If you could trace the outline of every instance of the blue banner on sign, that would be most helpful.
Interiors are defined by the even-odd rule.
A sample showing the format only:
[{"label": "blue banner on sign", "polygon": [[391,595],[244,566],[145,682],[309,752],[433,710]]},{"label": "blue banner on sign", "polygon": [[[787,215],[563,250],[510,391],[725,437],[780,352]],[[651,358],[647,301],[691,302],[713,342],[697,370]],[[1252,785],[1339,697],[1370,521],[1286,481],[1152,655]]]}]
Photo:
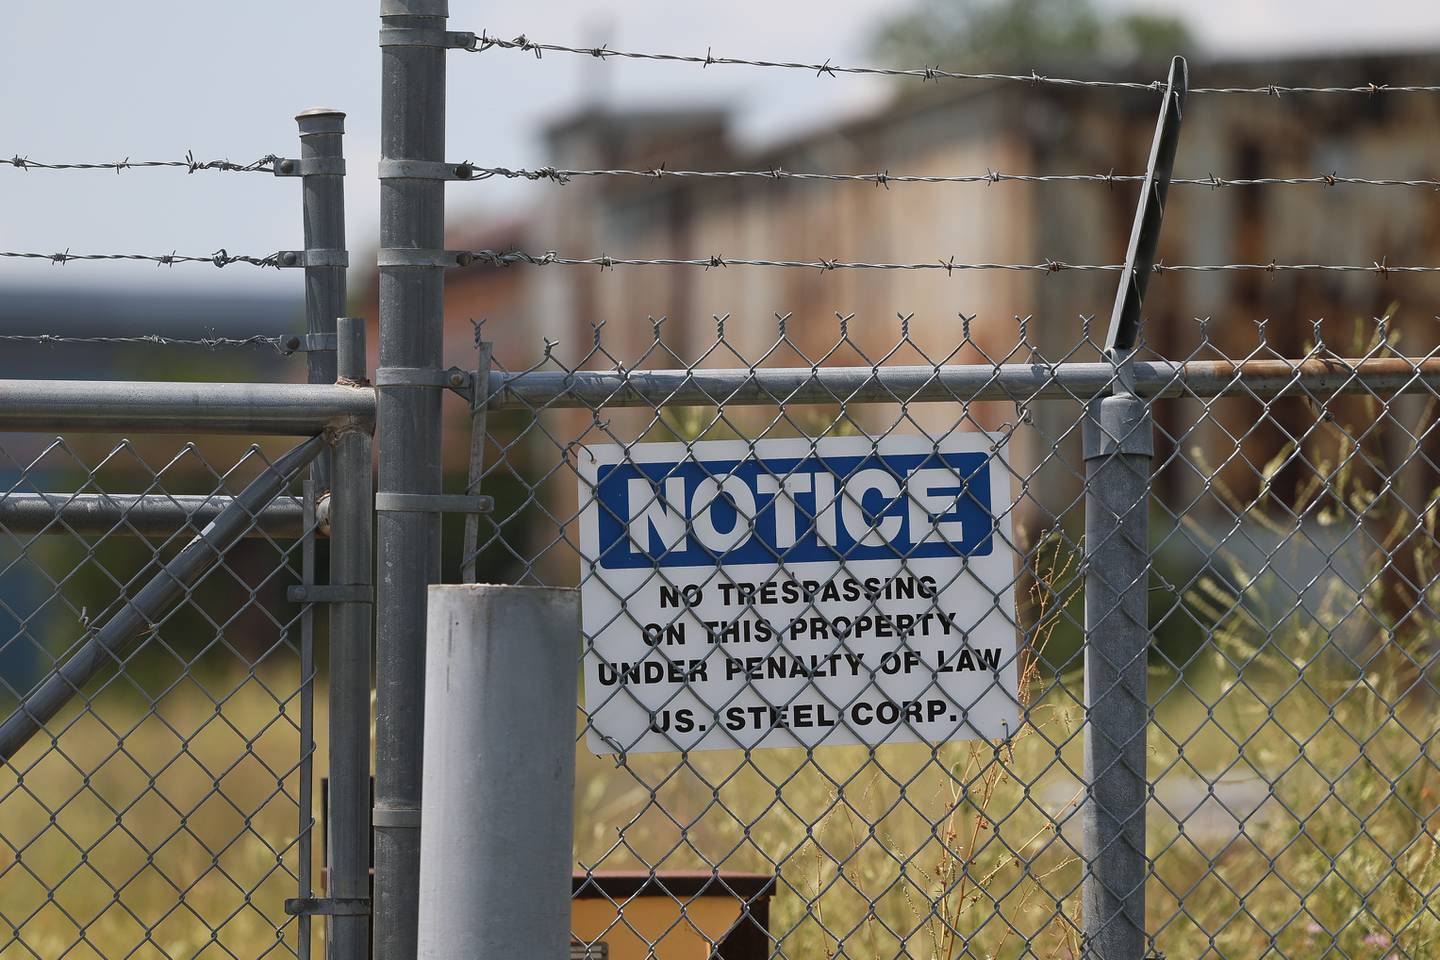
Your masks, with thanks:
[{"label": "blue banner on sign", "polygon": [[595,494],[599,508],[599,563],[609,569],[823,561],[984,556],[992,553],[995,522],[988,455],[978,452],[926,453],[651,462],[627,462],[599,467]]}]

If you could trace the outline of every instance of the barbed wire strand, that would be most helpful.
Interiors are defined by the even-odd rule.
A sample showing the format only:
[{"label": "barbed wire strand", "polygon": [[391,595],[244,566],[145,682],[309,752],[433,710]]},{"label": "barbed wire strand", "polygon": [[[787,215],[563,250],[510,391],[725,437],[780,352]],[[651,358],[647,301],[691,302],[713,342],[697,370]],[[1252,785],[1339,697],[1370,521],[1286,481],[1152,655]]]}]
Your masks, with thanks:
[{"label": "barbed wire strand", "polygon": [[298,339],[293,336],[253,336],[242,338],[212,337],[192,338],[178,338],[157,334],[143,334],[123,336],[77,336],[50,334],[2,334],[0,342],[41,344],[46,345],[137,345],[179,347],[194,347],[210,349],[229,348],[268,347],[283,355],[291,355],[296,351],[289,345]]},{"label": "barbed wire strand", "polygon": [[[574,178],[633,178],[653,180],[672,178],[784,180],[808,181],[859,182],[883,186],[893,183],[949,184],[1018,182],[1023,183],[1078,182],[1118,184],[1144,181],[1144,174],[1015,174],[989,170],[982,174],[950,175],[900,175],[887,172],[846,174],[841,173],[793,172],[782,169],[707,171],[669,169],[663,166],[649,169],[566,169],[551,167],[524,169],[470,166],[472,181],[495,177],[536,181],[545,180],[563,184]],[[1213,188],[1288,185],[1334,186],[1339,185],[1394,186],[1440,189],[1440,179],[1403,179],[1354,177],[1332,174],[1306,177],[1226,178],[1216,176],[1171,178],[1171,184]]]},{"label": "barbed wire strand", "polygon": [[51,253],[16,251],[0,251],[0,258],[38,260],[47,260],[58,266],[73,261],[129,261],[152,262],[160,266],[170,266],[183,263],[206,263],[221,268],[231,264],[240,263],[261,267],[280,267],[280,253],[273,253],[265,256],[233,255],[222,249],[207,256],[183,255],[176,253],[156,255],[148,254],[124,254],[120,253],[78,254],[69,252]]},{"label": "barbed wire strand", "polygon": [[184,168],[189,175],[201,171],[252,172],[273,173],[275,163],[282,158],[275,155],[267,155],[249,163],[236,163],[227,159],[197,160],[192,151],[187,151],[183,160],[132,160],[127,157],[123,160],[110,162],[81,162],[55,163],[38,161],[22,155],[13,155],[8,159],[0,160],[0,166],[7,166],[25,171],[38,170],[60,171],[83,170],[110,170],[118,173],[129,170],[153,168]]},{"label": "barbed wire strand", "polygon": [[[1100,80],[1047,76],[1034,71],[1028,74],[949,71],[938,67],[898,68],[838,65],[826,60],[820,63],[770,60],[717,56],[709,48],[704,56],[617,50],[607,46],[577,47],[554,43],[534,41],[523,35],[507,41],[482,31],[464,48],[473,52],[501,49],[531,52],[538,58],[548,52],[581,55],[604,60],[612,58],[697,64],[703,68],[732,65],[809,71],[818,76],[863,75],[918,78],[923,81],[956,80],[1017,82],[1070,87],[1119,89],[1158,92],[1165,90],[1165,81],[1148,81]],[[1299,86],[1272,84],[1249,87],[1190,87],[1188,94],[1264,95],[1277,97],[1292,94],[1338,94],[1429,93],[1440,92],[1440,85],[1392,85],[1372,83],[1353,86]]]},{"label": "barbed wire strand", "polygon": [[[959,262],[951,258],[925,262],[869,262],[820,259],[808,260],[788,260],[730,257],[715,255],[705,258],[628,258],[604,256],[571,258],[549,252],[539,255],[516,251],[477,250],[465,252],[468,262],[497,266],[527,265],[596,266],[603,270],[621,266],[680,266],[710,269],[738,266],[815,269],[824,271],[845,269],[895,271],[911,270],[978,271],[1078,272],[1121,271],[1123,264],[1079,264],[1050,259],[1036,263]],[[1395,273],[1440,273],[1440,266],[1418,265],[1394,266],[1382,259],[1367,265],[1289,263],[1171,264],[1157,263],[1151,268],[1154,273],[1181,272],[1317,272],[1390,274]]]}]

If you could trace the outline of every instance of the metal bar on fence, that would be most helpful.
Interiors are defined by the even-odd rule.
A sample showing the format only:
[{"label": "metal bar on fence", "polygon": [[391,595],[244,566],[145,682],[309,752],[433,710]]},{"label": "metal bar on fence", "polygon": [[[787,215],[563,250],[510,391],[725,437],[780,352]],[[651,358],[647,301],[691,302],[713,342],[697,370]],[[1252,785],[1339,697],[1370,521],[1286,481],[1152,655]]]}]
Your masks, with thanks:
[{"label": "metal bar on fence", "polygon": [[[310,339],[306,344],[307,378],[310,383],[330,384],[336,381],[336,346],[326,341],[336,336],[336,319],[347,311],[346,267],[342,265],[348,258],[345,226],[343,148],[345,113],[322,108],[304,111],[295,117],[299,131],[304,243],[306,255],[305,278],[307,333]],[[311,468],[317,491],[329,490],[329,450]]]},{"label": "metal bar on fence", "polygon": [[[370,853],[370,718],[372,603],[348,601],[334,604],[330,612],[330,678],[329,890],[336,900],[368,901]],[[372,442],[368,430],[352,429],[336,433],[332,466],[330,578],[332,585],[372,587]],[[358,913],[330,919],[329,960],[366,960],[370,945],[370,916]],[[366,371],[365,320],[349,317],[338,320],[338,375],[343,382],[363,383]]]},{"label": "metal bar on fence", "polygon": [[1113,395],[1094,398],[1087,406],[1081,434],[1085,464],[1085,534],[1084,637],[1087,800],[1082,811],[1085,869],[1082,881],[1083,956],[1095,960],[1146,957],[1146,882],[1151,869],[1146,853],[1148,693],[1149,493],[1153,438],[1151,401],[1136,395],[1133,354],[1139,342],[1143,300],[1155,259],[1188,84],[1188,68],[1183,57],[1172,59],[1104,350],[1114,369]]},{"label": "metal bar on fence", "polygon": [[1188,66],[1184,58],[1177,56],[1172,59],[1149,158],[1129,241],[1124,269],[1120,278],[1107,337],[1106,350],[1107,354],[1128,353],[1137,345],[1140,330],[1142,302],[1153,272],[1161,226],[1178,144],[1188,86]]},{"label": "metal bar on fence", "polygon": [[0,431],[78,431],[191,434],[195,432],[311,436],[347,421],[366,426],[375,419],[374,393],[330,384],[279,384],[65,380],[0,380]]},{"label": "metal bar on fence", "polygon": [[[302,609],[300,624],[300,744],[297,823],[298,835],[297,896],[302,899],[312,898],[314,892],[313,871],[313,845],[315,818],[313,814],[314,741],[314,687],[315,671],[313,606],[307,605]],[[316,507],[316,489],[312,479],[304,483],[302,504],[305,532],[302,547],[302,582],[307,585],[315,583],[316,561],[316,538],[314,534]],[[297,916],[297,960],[311,960],[312,918],[308,913]]]},{"label": "metal bar on fence", "polygon": [[[1072,362],[1053,365],[1030,364],[732,369],[653,370],[491,373],[489,411],[678,405],[749,405],[966,401],[970,400],[1089,399],[1112,391],[1118,380],[1114,364],[1102,362]],[[1371,392],[1391,394],[1440,391],[1440,357],[1336,358],[1302,360],[1200,361],[1131,361],[1135,394],[1154,398],[1238,396],[1265,399],[1283,395],[1328,395]]]},{"label": "metal bar on fence", "polygon": [[[466,496],[480,495],[485,471],[485,451],[490,378],[492,374],[493,344],[483,341],[477,342],[478,366],[472,381],[471,423],[470,449]],[[477,556],[481,516],[472,512],[466,516],[463,542],[461,583],[476,582],[478,560]]]},{"label": "metal bar on fence", "polygon": [[0,727],[0,762],[9,762],[19,749],[66,705],[106,664],[117,662],[129,645],[156,625],[164,613],[218,562],[254,521],[254,515],[284,489],[327,446],[323,436],[315,436],[298,445],[277,460],[247,486],[228,507],[171,560],[72,655],[18,705]]},{"label": "metal bar on fence", "polygon": [[[234,502],[234,497],[216,495],[114,494],[26,493],[0,493],[0,526],[13,533],[34,534],[51,532],[66,535],[97,536],[134,534],[165,538],[188,526],[198,531],[217,517]],[[280,497],[257,512],[255,523],[242,534],[247,537],[267,536],[282,539],[298,539],[304,530],[303,503],[289,497]]]},{"label": "metal bar on fence", "polygon": [[494,957],[564,960],[569,957],[574,787],[576,761],[574,700],[578,683],[580,616],[578,591],[571,589],[485,585],[444,585],[429,589],[425,788],[418,958],[422,960],[465,960]]},{"label": "metal bar on fence", "polygon": [[[377,517],[376,787],[374,815],[374,956],[379,960],[413,960],[416,953],[426,588],[440,579],[440,514],[385,511]],[[410,255],[383,259],[379,272],[380,368],[439,369],[442,359],[444,268],[425,255],[444,247],[444,179],[396,176],[381,179],[381,247]],[[443,161],[445,141],[447,0],[381,0],[382,36],[381,156],[383,161]],[[379,490],[387,494],[438,495],[441,491],[441,386],[382,389],[378,400]],[[421,43],[386,42],[383,35],[392,28],[429,41]]]}]

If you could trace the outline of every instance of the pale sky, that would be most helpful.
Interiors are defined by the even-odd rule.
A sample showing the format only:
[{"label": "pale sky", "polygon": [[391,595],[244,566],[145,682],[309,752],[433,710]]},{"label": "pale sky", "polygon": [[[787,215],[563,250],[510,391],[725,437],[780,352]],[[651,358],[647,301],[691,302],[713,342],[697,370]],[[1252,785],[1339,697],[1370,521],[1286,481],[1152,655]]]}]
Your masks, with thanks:
[{"label": "pale sky", "polygon": [[[106,0],[0,0],[0,83],[0,154],[49,161],[95,161],[197,157],[249,161],[265,154],[296,155],[294,113],[316,105],[347,111],[348,213],[352,248],[372,246],[377,215],[378,4],[371,0],[247,0],[237,3],[154,0],[128,5]],[[862,78],[817,78],[801,72],[588,60],[500,51],[450,54],[448,159],[501,167],[544,164],[536,133],[544,123],[592,98],[622,107],[659,103],[729,104],[746,136],[758,140],[864,109],[883,96],[883,87]],[[249,174],[164,172],[23,172],[0,166],[0,250],[209,254],[218,249],[259,255],[300,246],[299,182]],[[601,43],[639,50],[860,63],[878,18],[900,6],[893,0],[727,0],[726,4],[675,0],[533,0],[526,4],[451,0],[451,28],[586,46]],[[1206,52],[1259,56],[1322,49],[1440,46],[1440,3],[1408,0],[1253,0],[1104,0],[1111,6],[1185,11]],[[0,283],[126,284],[163,282],[224,292],[238,285],[299,292],[299,275],[251,268],[74,263],[62,267],[0,259]],[[448,186],[451,209],[473,216],[523,205],[527,187],[488,182]]]}]

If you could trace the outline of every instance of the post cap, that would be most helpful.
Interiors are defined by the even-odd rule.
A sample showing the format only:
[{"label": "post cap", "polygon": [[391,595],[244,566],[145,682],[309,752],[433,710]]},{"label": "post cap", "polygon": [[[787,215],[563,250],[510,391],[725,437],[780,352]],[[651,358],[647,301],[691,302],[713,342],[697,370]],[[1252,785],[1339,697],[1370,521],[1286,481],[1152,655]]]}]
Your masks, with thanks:
[{"label": "post cap", "polygon": [[330,108],[312,108],[297,114],[295,118],[302,136],[317,134],[343,134],[346,113]]}]

